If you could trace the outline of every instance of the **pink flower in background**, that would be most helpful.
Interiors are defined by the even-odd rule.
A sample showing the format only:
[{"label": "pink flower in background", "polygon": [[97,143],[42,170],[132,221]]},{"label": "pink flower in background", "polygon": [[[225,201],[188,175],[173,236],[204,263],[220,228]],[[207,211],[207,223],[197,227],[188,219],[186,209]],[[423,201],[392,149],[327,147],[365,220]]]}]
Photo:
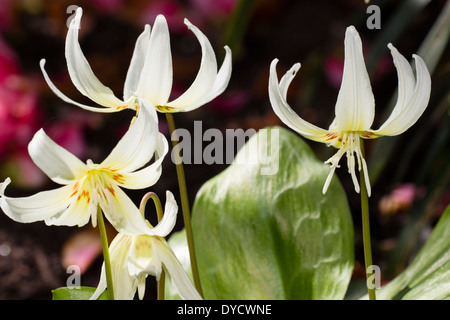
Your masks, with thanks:
[{"label": "pink flower in background", "polygon": [[418,186],[412,183],[406,183],[398,186],[389,194],[384,196],[379,203],[379,209],[381,213],[386,215],[395,214],[402,211],[408,210],[412,205],[416,199],[422,198],[425,194],[425,189]]},{"label": "pink flower in background", "polygon": [[333,56],[330,56],[325,59],[324,64],[324,72],[327,79],[330,85],[335,88],[340,88],[343,73],[344,63],[344,59],[339,59]]},{"label": "pink flower in background", "polygon": [[27,146],[33,135],[39,128],[41,124],[41,115],[38,102],[38,93],[30,79],[23,75],[17,58],[14,52],[2,38],[0,38],[0,122],[1,126],[0,135],[0,163],[2,170],[19,181],[18,186],[23,187],[33,187],[39,185],[43,182],[43,176],[32,162],[27,153]]},{"label": "pink flower in background", "polygon": [[30,80],[21,74],[20,66],[14,53],[0,37],[0,121],[2,128],[0,131],[0,157],[11,150],[25,148],[34,133],[39,128],[41,116],[38,107],[38,93],[34,88]]},{"label": "pink flower in background", "polygon": [[190,0],[191,5],[195,10],[196,12],[201,14],[206,17],[211,18],[215,18],[223,16],[228,16],[233,10],[238,0],[217,0],[213,1],[207,0]]},{"label": "pink flower in background", "polygon": [[12,10],[13,2],[13,0],[0,0],[0,30],[4,30],[8,28],[11,25],[14,18]]},{"label": "pink flower in background", "polygon": [[173,32],[180,33],[188,33],[189,31],[183,21],[186,16],[186,12],[179,2],[174,0],[157,0],[153,1],[150,1],[146,7],[141,15],[141,24],[148,24],[153,23],[159,14],[163,15],[166,19],[168,24]]},{"label": "pink flower in background", "polygon": [[236,113],[240,111],[247,105],[250,100],[250,96],[248,92],[243,90],[241,91],[233,91],[230,93],[225,94],[217,98],[209,103],[209,107],[219,113],[224,114],[231,115]]},{"label": "pink flower in background", "polygon": [[113,13],[119,10],[123,5],[124,0],[90,0],[90,2],[96,6],[98,10],[102,11],[104,13]]}]

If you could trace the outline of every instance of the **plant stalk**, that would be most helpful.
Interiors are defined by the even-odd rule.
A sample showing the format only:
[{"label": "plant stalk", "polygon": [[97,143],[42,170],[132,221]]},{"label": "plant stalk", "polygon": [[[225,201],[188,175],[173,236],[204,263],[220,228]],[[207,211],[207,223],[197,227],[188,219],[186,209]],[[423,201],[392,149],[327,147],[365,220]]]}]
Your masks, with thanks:
[{"label": "plant stalk", "polygon": [[192,230],[190,208],[183,165],[178,144],[178,138],[176,134],[176,127],[172,113],[166,113],[166,116],[172,141],[174,157],[175,161],[179,188],[184,221],[188,245],[191,265],[194,283],[195,286],[200,295],[203,296],[198,269],[193,237]]},{"label": "plant stalk", "polygon": [[105,225],[101,208],[98,205],[97,219],[101,237],[103,254],[105,267],[105,271],[107,283],[107,286],[109,294],[111,300],[114,300],[114,290],[113,286],[111,266],[109,253],[108,242]]},{"label": "plant stalk", "polygon": [[[159,223],[162,220],[163,216],[163,208],[160,201],[159,197],[153,192],[148,192],[143,198],[140,205],[140,210],[141,214],[145,217],[145,207],[148,200],[148,199],[152,199],[154,203],[156,209],[158,220]],[[159,281],[158,280],[157,291],[157,299],[160,300],[165,300],[165,272],[166,271],[162,270]]]},{"label": "plant stalk", "polygon": [[[360,189],[361,199],[362,225],[363,241],[364,254],[366,274],[366,283],[368,291],[369,300],[376,300],[375,287],[374,285],[369,285],[370,278],[373,274],[369,274],[368,269],[373,265],[372,258],[371,244],[370,227],[370,223],[369,221],[370,217],[369,213],[368,196],[365,180],[364,174],[364,170],[360,170],[360,183],[361,191]],[[362,138],[360,142],[361,153],[363,157],[365,156],[364,151],[364,142]]]}]

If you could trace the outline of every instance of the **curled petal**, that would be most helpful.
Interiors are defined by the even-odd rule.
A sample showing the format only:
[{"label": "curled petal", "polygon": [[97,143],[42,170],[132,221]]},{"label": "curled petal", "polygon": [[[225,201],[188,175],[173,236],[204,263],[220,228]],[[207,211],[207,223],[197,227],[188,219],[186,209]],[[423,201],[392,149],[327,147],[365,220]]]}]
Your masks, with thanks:
[{"label": "curled petal", "polygon": [[164,214],[162,220],[158,224],[158,225],[151,229],[151,235],[162,237],[167,236],[173,229],[175,225],[178,211],[178,207],[175,199],[173,195],[170,191],[166,191],[166,202],[164,210]]},{"label": "curled petal", "polygon": [[344,42],[345,46],[345,57],[343,75],[341,87],[338,96],[335,109],[336,115],[336,123],[338,131],[361,131],[368,130],[372,125],[375,113],[374,108],[374,98],[368,74],[365,65],[362,49],[362,44],[358,33],[354,27],[351,26],[347,28]]},{"label": "curled petal", "polygon": [[147,49],[150,36],[151,29],[149,25],[146,25],[144,30],[138,38],[136,42],[135,47],[126,78],[124,86],[124,99],[125,101],[132,97],[136,95],[136,93],[144,66],[146,54]]},{"label": "curled petal", "polygon": [[[181,96],[167,104],[167,106],[177,109],[182,109],[189,108],[190,110],[202,104],[207,102],[205,98],[210,97],[212,92],[222,89],[225,82],[227,83],[228,74],[231,72],[231,57],[226,58],[225,63],[225,69],[222,70],[216,84],[217,72],[217,63],[214,51],[207,37],[195,26],[185,19],[185,23],[190,30],[195,34],[200,44],[202,52],[202,56],[199,70],[195,79],[191,85]],[[226,48],[228,57],[232,51]]]},{"label": "curled petal", "polygon": [[68,184],[79,178],[87,172],[87,166],[71,153],[57,144],[45,134],[44,130],[40,129],[35,135],[29,144],[28,149],[30,156],[36,165],[51,179],[55,182],[61,184]]},{"label": "curled petal", "polygon": [[300,67],[299,63],[294,65],[283,77],[279,84],[276,69],[276,67],[278,60],[274,59],[270,66],[269,89],[269,97],[273,110],[282,121],[289,127],[309,139],[316,141],[323,142],[327,141],[328,131],[320,128],[304,120],[293,111],[287,102],[286,99],[287,90],[289,85],[296,74]]},{"label": "curled petal", "polygon": [[100,167],[107,168],[115,171],[130,172],[140,168],[150,161],[154,154],[158,136],[158,120],[156,110],[151,104],[151,103],[145,100],[139,100],[140,109],[137,118],[109,155],[100,165]]},{"label": "curled petal", "polygon": [[122,172],[116,182],[122,187],[129,189],[143,189],[151,186],[155,184],[159,179],[161,175],[162,171],[162,164],[165,156],[168,152],[169,148],[167,140],[163,134],[158,133],[158,138],[155,153],[155,161],[151,164],[144,168],[140,170],[129,173],[125,172]]},{"label": "curled petal", "polygon": [[57,96],[64,101],[70,104],[72,104],[89,111],[95,112],[108,113],[116,112],[117,110],[116,108],[102,107],[93,107],[79,103],[71,99],[61,92],[53,83],[45,70],[45,64],[46,62],[43,58],[40,62],[40,67],[43,74],[45,80],[50,88],[55,94]]},{"label": "curled petal", "polygon": [[161,240],[154,242],[157,249],[159,253],[160,258],[165,269],[170,277],[172,283],[180,295],[182,299],[187,300],[202,300],[202,298],[198,292],[195,288],[179,261],[176,257],[174,253],[168,244],[165,240]]},{"label": "curled petal", "polygon": [[82,51],[78,41],[78,36],[82,14],[82,9],[78,8],[75,16],[70,25],[66,40],[66,56],[69,74],[74,85],[81,93],[95,102],[105,107],[120,108],[124,106],[124,102],[117,98],[112,91],[112,90],[102,84],[94,74],[89,64]]},{"label": "curled petal", "polygon": [[73,185],[68,185],[52,190],[40,192],[32,196],[12,198],[5,196],[3,193],[0,200],[1,207],[4,213],[13,220],[22,223],[29,223],[39,221],[45,221],[49,225],[65,225],[72,226],[76,225],[81,226],[89,222],[90,212],[85,207],[77,207],[77,209],[83,209],[76,212],[76,218],[70,218],[65,221],[59,218],[66,213],[73,212],[73,208],[76,200],[73,196]]},{"label": "curled petal", "polygon": [[155,20],[154,26],[150,34],[150,38],[147,45],[145,59],[136,93],[137,96],[150,100],[155,106],[167,104],[172,88],[172,79],[173,75],[172,64],[172,57],[171,53],[169,32],[167,22],[163,15],[158,15]]},{"label": "curled petal", "polygon": [[394,59],[394,63],[397,69],[399,85],[398,100],[390,116],[378,130],[371,131],[374,135],[381,136],[387,135],[391,136],[400,134],[407,130],[418,120],[425,110],[429,101],[431,89],[431,78],[425,63],[421,57],[414,55],[417,77],[415,82],[414,77],[411,67],[405,58],[391,45],[389,45],[392,55]]},{"label": "curled petal", "polygon": [[114,226],[116,230],[122,233],[132,235],[147,234],[151,234],[152,232],[139,210],[128,196],[116,185],[113,184],[100,191],[103,197],[100,198],[99,204],[108,221]]}]

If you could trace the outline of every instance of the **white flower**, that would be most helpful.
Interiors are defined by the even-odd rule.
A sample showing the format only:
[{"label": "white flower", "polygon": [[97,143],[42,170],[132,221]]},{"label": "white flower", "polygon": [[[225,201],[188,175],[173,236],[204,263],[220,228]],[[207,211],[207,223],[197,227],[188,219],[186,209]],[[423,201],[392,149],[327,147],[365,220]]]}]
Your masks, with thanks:
[{"label": "white flower", "polygon": [[416,70],[416,79],[409,63],[397,50],[392,44],[387,45],[391,52],[398,76],[398,100],[390,116],[378,130],[371,129],[375,114],[375,104],[368,74],[364,62],[361,39],[355,28],[351,26],[346,29],[345,43],[345,57],[343,77],[335,108],[335,118],[328,130],[320,128],[306,121],[297,115],[288,104],[286,99],[288,87],[300,67],[299,63],[295,64],[282,78],[279,82],[276,71],[277,58],[270,65],[269,96],[274,111],[285,124],[305,137],[312,140],[325,143],[339,149],[337,153],[325,162],[330,164],[331,170],[323,189],[323,193],[326,192],[335,170],[339,165],[340,158],[346,153],[348,166],[356,192],[360,192],[360,188],[357,180],[355,167],[357,162],[359,171],[363,170],[369,197],[371,192],[367,166],[360,149],[360,138],[371,139],[383,136],[392,136],[401,134],[413,125],[420,117],[428,105],[431,88],[431,77],[424,62],[419,56],[414,55]]},{"label": "white flower", "polygon": [[[109,155],[101,164],[95,164],[89,160],[85,163],[50,139],[42,129],[36,133],[28,147],[30,156],[37,166],[53,181],[64,186],[53,190],[43,191],[31,196],[14,198],[5,196],[4,190],[10,182],[9,177],[0,187],[0,205],[5,214],[15,221],[26,223],[44,220],[49,225],[84,226],[92,218],[92,224],[96,227],[97,209],[99,205],[106,217],[114,226],[119,231],[138,234],[146,232],[148,228],[138,209],[131,200],[120,187],[131,189],[140,189],[148,187],[156,183],[161,175],[161,165],[164,157],[168,151],[168,143],[165,137],[158,132],[157,115],[154,108],[148,106],[140,109],[136,120]],[[148,166],[144,166],[154,157],[154,162]],[[147,100],[142,102],[143,106],[148,104]]]},{"label": "white flower", "polygon": [[212,47],[209,41],[203,33],[185,18],[185,24],[196,36],[201,46],[202,52],[202,57],[199,70],[196,78],[188,90],[175,100],[168,102],[172,89],[172,60],[168,25],[163,15],[157,15],[152,31],[149,25],[145,26],[143,33],[138,37],[124,85],[123,100],[116,97],[111,89],[102,84],[94,74],[81,49],[78,39],[78,35],[83,10],[79,7],[67,33],[65,52],[69,74],[74,85],[81,93],[103,107],[93,107],[78,103],[67,97],[53,84],[44,68],[45,60],[41,60],[41,69],[48,84],[55,94],[65,101],[85,109],[98,112],[114,112],[128,108],[136,110],[137,106],[137,98],[144,98],[151,102],[159,111],[170,112],[189,111],[199,107],[215,98],[225,90],[231,76],[231,50],[225,45],[226,55],[222,67],[218,71],[216,58]]},{"label": "white flower", "polygon": [[[163,268],[182,298],[192,300],[198,300],[202,298],[197,291],[172,250],[164,238],[171,232],[176,222],[178,207],[172,193],[166,191],[166,201],[163,218],[155,228],[151,228],[149,233],[140,235],[128,235],[120,233],[115,237],[110,246],[110,257],[114,298],[117,300],[129,300],[133,299],[137,289],[139,298],[142,299],[145,292],[145,283],[147,275],[153,275],[159,281]],[[102,292],[107,288],[105,265],[103,264],[100,280],[97,289],[91,298],[93,300],[97,299]]]}]

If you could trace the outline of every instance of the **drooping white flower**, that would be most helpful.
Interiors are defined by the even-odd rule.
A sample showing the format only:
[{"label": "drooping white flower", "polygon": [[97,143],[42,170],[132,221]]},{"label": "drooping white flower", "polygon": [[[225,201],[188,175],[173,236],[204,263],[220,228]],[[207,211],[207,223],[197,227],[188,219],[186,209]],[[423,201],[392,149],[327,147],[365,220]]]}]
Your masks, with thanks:
[{"label": "drooping white flower", "polygon": [[[109,248],[114,296],[115,300],[132,300],[138,290],[139,299],[143,298],[145,291],[145,282],[148,275],[155,276],[159,282],[162,270],[164,270],[183,299],[196,300],[202,299],[197,291],[167,242],[164,238],[171,232],[176,222],[178,207],[172,193],[166,191],[166,201],[163,218],[155,228],[152,228],[147,220],[147,222],[150,227],[150,233],[139,235],[128,235],[120,233],[114,238]],[[103,266],[98,287],[91,299],[95,300],[107,287],[105,268],[104,263]]]},{"label": "drooping white flower", "polygon": [[371,129],[375,114],[375,102],[363,56],[361,39],[355,27],[351,26],[346,29],[345,42],[345,56],[343,77],[335,108],[335,118],[328,130],[320,128],[304,120],[295,113],[287,102],[287,91],[290,84],[300,67],[299,63],[295,64],[279,81],[276,70],[277,59],[273,60],[270,67],[269,92],[270,101],[274,111],[281,120],[289,127],[308,139],[325,143],[339,149],[337,153],[325,162],[330,164],[331,169],[322,192],[326,192],[336,168],[338,168],[341,157],[346,154],[348,167],[357,193],[360,191],[355,168],[357,164],[359,171],[363,170],[366,181],[365,182],[369,196],[371,192],[366,162],[361,152],[360,138],[371,139],[383,136],[393,136],[401,134],[413,125],[420,117],[428,105],[431,88],[431,77],[424,62],[419,56],[414,55],[416,70],[416,78],[408,61],[397,50],[392,44],[388,45],[397,71],[398,79],[398,100],[390,116],[378,130]]},{"label": "drooping white flower", "polygon": [[218,70],[216,58],[212,47],[209,41],[203,33],[185,18],[185,24],[196,36],[201,46],[202,56],[199,71],[192,85],[180,96],[173,101],[169,101],[173,80],[172,59],[168,26],[166,20],[163,15],[157,15],[153,27],[146,25],[144,30],[137,40],[124,85],[123,99],[117,98],[111,89],[102,84],[93,72],[81,49],[78,38],[82,14],[82,9],[78,8],[72,21],[67,35],[65,52],[69,74],[74,85],[81,93],[103,107],[92,107],[74,101],[61,92],[52,82],[44,68],[45,60],[41,60],[40,65],[46,81],[55,94],[65,101],[91,111],[102,112],[114,112],[129,108],[136,110],[137,106],[137,98],[144,98],[151,102],[161,112],[172,112],[189,111],[197,108],[212,100],[225,90],[231,76],[231,50],[225,45],[226,56],[220,69]]},{"label": "drooping white flower", "polygon": [[[47,136],[42,129],[36,133],[28,147],[30,156],[36,165],[54,182],[63,185],[59,188],[42,192],[26,197],[9,197],[4,194],[6,186],[11,182],[9,178],[0,186],[0,205],[4,213],[12,219],[19,222],[26,223],[38,221],[45,221],[47,225],[83,226],[92,220],[92,225],[96,226],[98,205],[102,210],[106,217],[117,230],[127,233],[138,234],[145,233],[148,228],[137,207],[121,188],[134,189],[143,189],[156,183],[161,175],[161,167],[164,157],[168,151],[168,143],[164,135],[158,132],[157,115],[154,108],[149,106],[140,108],[137,118],[106,159],[98,165],[89,160],[85,164],[71,153],[57,144]],[[145,167],[153,157],[155,162]],[[148,101],[142,100],[141,105],[147,105]]]}]

